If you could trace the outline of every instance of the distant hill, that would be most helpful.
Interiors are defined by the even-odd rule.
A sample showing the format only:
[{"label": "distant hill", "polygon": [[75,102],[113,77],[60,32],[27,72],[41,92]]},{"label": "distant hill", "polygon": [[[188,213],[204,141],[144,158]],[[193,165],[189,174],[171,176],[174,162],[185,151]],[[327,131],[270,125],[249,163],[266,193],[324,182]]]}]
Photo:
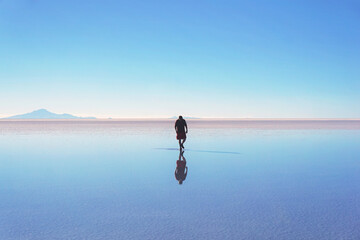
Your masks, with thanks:
[{"label": "distant hill", "polygon": [[[201,118],[193,117],[188,117],[186,116],[182,118],[187,119],[199,119]],[[178,116],[172,116],[174,117],[170,117],[170,119],[178,119]]]},{"label": "distant hill", "polygon": [[20,115],[10,116],[12,117],[7,117],[7,119],[97,119],[94,117],[79,117],[69,114],[58,114],[50,112],[45,109],[41,109],[28,113]]}]

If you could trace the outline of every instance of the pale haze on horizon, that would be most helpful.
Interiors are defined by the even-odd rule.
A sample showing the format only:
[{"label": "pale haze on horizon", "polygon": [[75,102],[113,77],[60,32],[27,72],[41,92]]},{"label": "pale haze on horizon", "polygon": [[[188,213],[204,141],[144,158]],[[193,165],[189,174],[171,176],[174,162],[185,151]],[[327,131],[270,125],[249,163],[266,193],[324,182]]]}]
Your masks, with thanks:
[{"label": "pale haze on horizon", "polygon": [[228,118],[248,117],[253,118],[360,118],[360,27],[360,3],[352,1],[245,1],[90,1],[0,0],[0,118],[29,112],[42,108],[57,113],[68,113],[78,116],[92,116],[100,118],[149,117],[170,117],[178,115],[197,117]]}]

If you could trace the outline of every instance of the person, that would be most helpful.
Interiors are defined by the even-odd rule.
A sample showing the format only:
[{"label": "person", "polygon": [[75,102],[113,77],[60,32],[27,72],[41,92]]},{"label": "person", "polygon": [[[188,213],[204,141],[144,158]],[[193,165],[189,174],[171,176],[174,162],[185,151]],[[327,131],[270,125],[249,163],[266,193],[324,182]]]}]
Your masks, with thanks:
[{"label": "person", "polygon": [[179,140],[179,146],[181,151],[181,148],[184,148],[184,145],[183,145],[186,140],[186,134],[188,133],[188,129],[187,124],[185,120],[182,116],[179,116],[175,123],[175,130],[177,134],[176,138]]},{"label": "person", "polygon": [[[188,167],[186,165],[186,160],[184,156],[183,155],[184,151],[180,150],[179,158],[180,159],[176,161],[177,166],[175,170],[175,179],[179,182],[180,186],[186,178],[188,171]],[[182,157],[182,161],[181,159]]]}]

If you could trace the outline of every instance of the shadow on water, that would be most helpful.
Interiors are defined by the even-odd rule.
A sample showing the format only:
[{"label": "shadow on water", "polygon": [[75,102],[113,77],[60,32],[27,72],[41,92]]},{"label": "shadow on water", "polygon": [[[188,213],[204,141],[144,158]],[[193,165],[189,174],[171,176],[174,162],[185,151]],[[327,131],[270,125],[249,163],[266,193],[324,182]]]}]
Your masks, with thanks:
[{"label": "shadow on water", "polygon": [[[186,151],[198,152],[209,153],[226,154],[241,154],[240,152],[236,152],[220,151],[216,151],[200,150],[186,149]],[[179,148],[155,148],[153,149],[160,150],[170,150],[170,151],[174,150],[179,151]]]}]

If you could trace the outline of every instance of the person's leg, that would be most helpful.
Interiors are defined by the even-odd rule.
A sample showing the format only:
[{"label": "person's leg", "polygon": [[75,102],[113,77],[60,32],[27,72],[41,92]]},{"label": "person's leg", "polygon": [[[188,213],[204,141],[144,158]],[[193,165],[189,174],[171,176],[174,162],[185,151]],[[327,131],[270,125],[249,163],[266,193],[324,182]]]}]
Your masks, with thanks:
[{"label": "person's leg", "polygon": [[181,139],[177,140],[179,141],[179,145],[180,149],[180,151],[182,146]]},{"label": "person's leg", "polygon": [[186,161],[186,160],[184,156],[183,157],[183,153],[182,155],[181,153],[182,161],[184,161],[186,165]]},{"label": "person's leg", "polygon": [[184,138],[181,145],[182,145],[182,148],[184,148],[183,144],[185,143],[186,139],[187,138]]}]

